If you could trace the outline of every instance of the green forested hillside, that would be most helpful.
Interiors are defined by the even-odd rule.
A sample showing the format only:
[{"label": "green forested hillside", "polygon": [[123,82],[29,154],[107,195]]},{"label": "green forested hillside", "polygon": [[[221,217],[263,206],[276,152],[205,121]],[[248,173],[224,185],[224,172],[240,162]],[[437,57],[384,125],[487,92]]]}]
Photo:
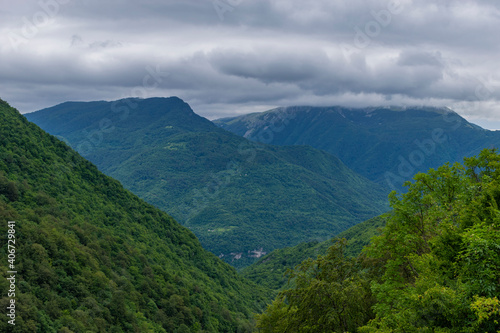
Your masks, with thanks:
[{"label": "green forested hillside", "polygon": [[261,311],[269,292],[238,276],[234,269],[201,247],[194,234],[174,221],[171,217],[125,190],[118,182],[99,172],[95,166],[78,155],[74,151],[27,120],[5,102],[0,100],[0,233],[2,237],[0,256],[0,306],[6,314],[10,298],[5,291],[9,290],[7,253],[13,253],[6,241],[9,221],[15,221],[15,227],[16,311],[15,326],[9,325],[5,313],[0,323],[0,332],[235,332],[251,332],[253,312]]},{"label": "green forested hillside", "polygon": [[289,247],[275,250],[241,271],[243,276],[259,284],[275,290],[281,289],[287,286],[288,278],[286,274],[290,269],[293,269],[302,262],[309,258],[315,259],[320,255],[324,255],[332,244],[339,239],[345,238],[348,242],[345,251],[347,256],[355,257],[360,254],[363,247],[369,244],[371,238],[377,234],[384,224],[384,219],[380,216],[358,224],[339,234],[333,239],[321,242],[312,242],[302,243],[293,247]]},{"label": "green forested hillside", "polygon": [[407,183],[408,191],[400,196],[394,191],[390,197],[392,211],[385,216],[386,224],[380,235],[376,236],[358,257],[346,256],[346,240],[340,240],[315,260],[309,259],[300,264],[290,275],[294,283],[284,290],[259,318],[258,326],[261,332],[308,332],[312,333],[333,332],[436,332],[467,333],[500,332],[500,155],[494,150],[483,150],[478,157],[466,158],[464,164],[446,165],[415,176],[413,183]]},{"label": "green forested hillside", "polygon": [[277,147],[255,143],[219,128],[206,119],[196,115],[186,103],[175,98],[128,99],[112,102],[66,103],[28,115],[28,119],[36,123],[49,132],[62,138],[107,174],[121,181],[123,185],[144,199],[167,212],[197,235],[204,247],[236,266],[248,265],[265,252],[306,241],[325,240],[358,223],[384,212],[387,208],[385,195],[381,188],[350,170],[337,158],[324,152],[307,147]]},{"label": "green forested hillside", "polygon": [[402,190],[402,184],[418,172],[426,172],[431,168],[436,168],[445,163],[461,162],[464,157],[469,157],[479,153],[484,148],[500,147],[500,132],[485,130],[467,121],[448,108],[417,107],[391,108],[380,107],[357,109],[338,107],[299,107],[279,108],[271,111],[218,120],[214,122],[227,130],[255,141],[281,145],[308,145],[328,152],[338,157],[350,168],[371,180],[391,189]]}]

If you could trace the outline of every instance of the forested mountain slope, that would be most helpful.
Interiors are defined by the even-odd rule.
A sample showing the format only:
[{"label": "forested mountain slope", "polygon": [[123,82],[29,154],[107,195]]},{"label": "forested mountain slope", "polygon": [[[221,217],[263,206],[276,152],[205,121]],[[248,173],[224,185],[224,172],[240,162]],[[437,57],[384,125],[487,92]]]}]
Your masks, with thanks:
[{"label": "forested mountain slope", "polygon": [[305,107],[298,106],[279,108],[266,112],[218,120],[214,122],[221,127],[251,140],[279,145],[308,145],[328,152],[338,157],[350,168],[371,180],[391,189],[401,190],[403,182],[409,179],[418,172],[426,172],[431,168],[436,168],[447,162],[460,162],[465,157],[469,157],[478,153],[485,148],[500,147],[500,132],[486,130],[470,123],[448,108],[416,107],[387,107],[357,109],[341,107]]},{"label": "forested mountain slope", "polygon": [[357,258],[346,255],[347,243],[344,239],[331,246],[325,254],[302,262],[289,276],[294,282],[280,293],[276,299],[259,318],[258,326],[263,333],[298,332],[322,333],[343,332],[381,333],[428,332],[471,333],[500,332],[500,156],[497,151],[485,149],[477,156],[465,159],[463,164],[446,165],[416,175],[404,194],[391,193],[390,200],[392,210],[384,216],[386,223],[380,234],[374,237]]},{"label": "forested mountain slope", "polygon": [[[14,234],[15,244],[2,241],[0,256],[0,289],[2,293],[0,304],[5,313],[11,298],[7,295],[11,281],[7,280],[8,271],[14,268],[18,272],[15,280],[15,326],[8,324],[6,315],[0,322],[0,332],[251,332],[253,312],[260,312],[270,292],[240,277],[233,268],[203,248],[193,233],[173,220],[170,216],[140,199],[122,187],[120,183],[99,172],[95,166],[81,157],[66,145],[28,121],[5,102],[0,100],[0,231],[2,235]],[[8,269],[8,254],[12,254],[12,245],[15,245],[15,260]],[[15,221],[15,226],[9,228],[8,221]]]},{"label": "forested mountain slope", "polygon": [[195,114],[188,104],[177,98],[126,99],[114,102],[66,103],[27,115],[28,119],[36,123],[49,132],[63,139],[107,174],[121,181],[123,185],[147,201],[169,213],[198,236],[203,246],[236,266],[243,266],[252,262],[265,252],[311,240],[325,240],[358,223],[384,212],[386,208],[386,195],[381,187],[360,176],[348,168],[336,157],[310,147],[278,147],[256,143],[219,128],[209,121]]},{"label": "forested mountain slope", "polygon": [[289,247],[275,250],[241,271],[243,276],[259,284],[275,290],[286,288],[288,281],[287,271],[293,269],[298,265],[309,258],[316,259],[318,256],[326,254],[329,247],[331,247],[336,240],[344,238],[347,240],[346,255],[354,257],[360,254],[363,247],[369,244],[372,237],[378,235],[381,229],[384,225],[384,220],[381,215],[358,224],[339,234],[335,238],[321,242],[312,242],[302,243],[293,247]]}]

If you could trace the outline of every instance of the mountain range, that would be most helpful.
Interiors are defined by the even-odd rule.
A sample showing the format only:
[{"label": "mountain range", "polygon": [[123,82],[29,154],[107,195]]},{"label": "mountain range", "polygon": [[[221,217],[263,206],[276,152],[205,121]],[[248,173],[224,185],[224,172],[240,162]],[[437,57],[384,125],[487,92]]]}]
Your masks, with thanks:
[{"label": "mountain range", "polygon": [[479,153],[482,148],[500,147],[500,132],[486,130],[467,121],[449,108],[417,107],[375,107],[369,108],[321,107],[297,106],[295,107],[282,107],[265,112],[221,119],[214,121],[217,125],[234,133],[254,141],[277,145],[308,145],[332,154],[338,157],[351,169],[390,190],[402,190],[401,185],[418,172],[426,172],[431,168],[436,168],[448,162],[461,162],[464,157],[469,157]]},{"label": "mountain range", "polygon": [[0,332],[245,332],[253,332],[253,314],[262,311],[272,294],[269,290],[239,276],[235,269],[204,249],[192,232],[179,224],[166,214],[124,189],[120,183],[98,171],[96,167],[59,140],[28,121],[5,102],[0,99],[0,233],[12,235],[9,242],[2,242],[0,256],[0,288],[2,292],[0,304],[4,311],[15,302],[15,326],[7,323],[7,318],[0,321]]},{"label": "mountain range", "polygon": [[323,151],[306,146],[273,146],[251,141],[218,127],[208,120],[195,114],[188,104],[175,97],[170,98],[126,99],[113,102],[69,102],[26,115],[28,119],[64,141],[108,175],[118,180],[127,188],[148,202],[164,210],[195,233],[204,247],[237,267],[246,266],[266,253],[279,248],[296,245],[303,241],[326,240],[356,224],[384,212],[387,208],[385,191],[381,187],[349,169],[336,157]]},{"label": "mountain range", "polygon": [[[15,283],[16,331],[67,332],[251,332],[255,331],[254,313],[260,313],[279,290],[278,297],[258,319],[258,327],[270,332],[299,318],[294,327],[334,320],[333,313],[343,316],[344,308],[327,305],[348,296],[348,318],[354,308],[359,324],[377,327],[377,321],[398,326],[402,318],[412,327],[476,327],[478,332],[498,330],[494,296],[498,279],[496,216],[498,156],[494,150],[483,150],[479,156],[464,160],[466,165],[444,166],[417,176],[405,195],[390,194],[392,213],[358,222],[385,210],[383,195],[428,163],[431,168],[436,158],[459,160],[476,148],[497,147],[498,134],[469,123],[449,109],[425,108],[391,108],[357,109],[328,108],[314,112],[319,118],[309,122],[326,143],[321,149],[309,147],[302,140],[319,144],[314,131],[305,126],[302,138],[274,146],[268,144],[288,140],[297,120],[313,111],[304,107],[284,108],[260,114],[221,120],[215,122],[243,136],[231,133],[198,116],[179,98],[127,99],[114,102],[66,103],[26,116],[59,137],[50,136],[0,99],[0,221],[0,232],[15,236],[15,259],[10,259],[11,247],[3,243],[0,258],[0,288],[7,291]],[[360,166],[378,185],[345,166],[341,160],[326,151],[336,141],[328,138],[344,128],[343,145],[350,145],[345,135],[356,132],[357,153],[376,162],[382,148],[371,140],[393,140],[400,164],[394,169]],[[237,267],[252,264],[238,272],[201,246],[197,238],[225,251],[246,246],[247,237],[277,249],[265,256],[265,248],[220,254]],[[123,177],[122,183],[151,203],[143,201],[77,154],[74,150],[99,164],[109,174]],[[186,215],[185,228],[157,207],[179,199],[169,210]],[[347,247],[340,252],[343,242],[319,241],[334,236],[347,239]],[[5,309],[13,300],[3,294],[0,303]],[[423,130],[421,137],[408,128],[414,119],[414,126]],[[335,113],[347,121],[326,122]],[[385,138],[371,118],[387,128]],[[366,294],[362,299],[349,294],[353,289]],[[0,322],[0,331],[11,331],[6,321]],[[16,282],[6,279],[16,268]],[[396,139],[416,145],[413,151]],[[322,297],[325,286],[334,297]],[[299,304],[302,299],[310,304],[305,309]],[[450,308],[457,319],[448,319]],[[362,248],[370,242],[370,246],[359,256]],[[449,303],[436,308],[442,299]],[[419,303],[428,296],[431,303]],[[423,204],[433,209],[421,210]],[[286,240],[294,246],[285,248]],[[416,289],[406,295],[408,287]],[[408,299],[416,304],[406,306]]]}]

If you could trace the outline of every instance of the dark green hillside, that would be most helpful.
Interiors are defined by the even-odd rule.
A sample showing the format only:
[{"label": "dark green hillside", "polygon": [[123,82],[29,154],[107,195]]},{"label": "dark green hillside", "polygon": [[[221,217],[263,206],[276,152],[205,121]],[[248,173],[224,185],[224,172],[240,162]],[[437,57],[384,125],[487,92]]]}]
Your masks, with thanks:
[{"label": "dark green hillside", "polygon": [[431,168],[436,168],[447,162],[460,162],[464,157],[476,154],[483,148],[500,147],[500,132],[485,130],[468,122],[450,109],[444,108],[417,107],[399,108],[375,108],[355,109],[339,107],[291,107],[274,109],[270,111],[214,121],[222,128],[255,141],[283,145],[308,145],[328,152],[338,157],[350,168],[371,180],[389,188],[400,190],[400,186],[418,172],[426,172]]},{"label": "dark green hillside", "polygon": [[335,332],[386,333],[428,332],[471,333],[500,332],[500,156],[496,150],[485,149],[477,156],[465,159],[464,163],[446,164],[435,170],[417,174],[412,181],[406,183],[407,191],[400,195],[393,191],[389,198],[392,210],[384,215],[385,226],[356,257],[348,256],[345,239],[338,241],[316,259],[307,259],[288,274],[294,282],[279,293],[276,299],[258,319],[259,332],[268,333],[330,333]]},{"label": "dark green hillside", "polygon": [[325,240],[354,225],[381,213],[386,210],[386,196],[379,187],[350,170],[337,158],[324,152],[307,147],[278,147],[255,143],[219,128],[207,120],[195,114],[188,105],[178,98],[129,99],[113,102],[67,103],[27,115],[29,119],[51,133],[65,139],[69,144],[110,176],[121,181],[124,186],[152,204],[166,211],[197,235],[204,247],[236,266],[248,265],[265,252],[306,241]]},{"label": "dark green hillside", "polygon": [[288,270],[294,268],[309,257],[314,259],[320,255],[326,254],[329,247],[332,246],[334,240],[344,238],[348,241],[346,249],[346,254],[353,257],[358,256],[363,247],[369,244],[371,238],[377,234],[384,224],[382,217],[377,217],[356,225],[337,235],[334,239],[321,242],[316,242],[302,243],[296,246],[275,250],[258,261],[242,270],[241,274],[245,277],[259,284],[275,290],[281,289],[287,286],[288,278],[285,274]]},{"label": "dark green hillside", "polygon": [[123,189],[120,183],[99,172],[95,166],[78,155],[66,145],[28,121],[6,103],[0,100],[0,233],[2,237],[0,256],[0,289],[2,293],[0,305],[5,313],[10,300],[7,296],[8,247],[6,241],[9,221],[15,221],[15,268],[18,273],[16,279],[16,326],[9,325],[5,314],[0,322],[0,332],[251,332],[253,312],[260,311],[270,295],[267,291],[240,277],[233,268],[202,248],[196,237],[166,214]]}]

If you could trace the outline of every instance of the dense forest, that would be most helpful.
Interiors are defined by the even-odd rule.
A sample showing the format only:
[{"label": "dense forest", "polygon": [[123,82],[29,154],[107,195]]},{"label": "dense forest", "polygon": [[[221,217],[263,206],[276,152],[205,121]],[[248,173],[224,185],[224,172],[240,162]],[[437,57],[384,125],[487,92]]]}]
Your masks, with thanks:
[{"label": "dense forest", "polygon": [[[431,168],[437,168],[447,162],[461,162],[463,158],[478,154],[483,148],[493,146],[498,147],[500,143],[500,132],[486,130],[468,121],[449,108],[421,107],[381,107],[351,108],[338,106],[326,107],[295,106],[283,107],[264,112],[217,120],[216,124],[232,132],[255,141],[279,145],[308,145],[320,149],[340,158],[348,167],[367,178],[393,190],[402,191],[404,182],[411,179],[417,172],[425,172]],[[273,132],[269,129],[280,129]]]},{"label": "dense forest", "polygon": [[415,176],[414,181],[406,183],[407,191],[403,194],[391,193],[390,202],[392,209],[385,217],[386,223],[381,234],[374,237],[357,257],[346,256],[346,239],[339,240],[323,255],[306,260],[287,273],[291,283],[259,317],[258,326],[261,332],[431,332],[500,332],[500,155],[494,150],[484,150],[476,157],[466,158],[463,164],[446,165]]},{"label": "dense forest", "polygon": [[380,216],[358,224],[339,234],[334,238],[321,242],[315,241],[302,243],[292,247],[278,249],[265,256],[253,264],[240,270],[241,275],[271,289],[276,291],[287,287],[288,278],[285,273],[291,268],[295,267],[308,258],[315,258],[319,255],[325,254],[330,246],[338,239],[346,238],[346,242],[345,254],[351,257],[355,257],[360,254],[364,246],[368,245],[372,237],[379,234],[381,229],[385,225],[385,220]]},{"label": "dense forest", "polygon": [[[0,100],[0,233],[5,241],[9,229],[14,230],[16,258],[13,264],[17,271],[15,300],[16,304],[15,326],[8,324],[6,315],[0,322],[0,332],[107,332],[252,332],[254,324],[253,313],[261,312],[272,292],[238,276],[235,269],[204,249],[191,231],[181,226],[165,213],[141,200],[123,188],[120,183],[100,173],[94,165],[84,159],[63,143],[28,121],[5,102]],[[6,314],[10,298],[6,292],[9,288],[7,242],[2,241],[0,252],[0,306]],[[9,228],[8,221],[15,221],[15,228]]]},{"label": "dense forest", "polygon": [[347,168],[341,160],[330,154],[305,146],[282,147],[256,143],[222,129],[195,113],[187,103],[176,97],[169,98],[127,99],[110,102],[68,102],[26,115],[28,119],[49,133],[65,139],[68,144],[106,174],[116,179],[138,196],[168,213],[195,233],[204,247],[236,267],[243,267],[252,263],[264,252],[313,240],[326,240],[360,222],[383,213],[388,209],[387,194],[382,188]]},{"label": "dense forest", "polygon": [[[391,209],[388,213],[360,224],[340,234],[333,241],[304,243],[291,248],[276,250],[240,273],[204,249],[192,232],[158,209],[146,203],[123,188],[120,183],[99,172],[95,166],[81,157],[66,145],[28,121],[5,102],[0,100],[0,234],[16,234],[16,325],[9,325],[6,320],[0,322],[1,332],[264,332],[287,333],[356,332],[461,332],[466,333],[500,332],[500,155],[495,149],[485,149],[479,155],[465,159],[463,163],[448,164],[416,175],[403,193],[392,192],[389,197]],[[7,243],[2,243],[0,255],[0,289],[9,290]],[[0,306],[6,309],[11,299],[3,293]],[[8,221],[16,221],[15,227],[9,226]]]}]

